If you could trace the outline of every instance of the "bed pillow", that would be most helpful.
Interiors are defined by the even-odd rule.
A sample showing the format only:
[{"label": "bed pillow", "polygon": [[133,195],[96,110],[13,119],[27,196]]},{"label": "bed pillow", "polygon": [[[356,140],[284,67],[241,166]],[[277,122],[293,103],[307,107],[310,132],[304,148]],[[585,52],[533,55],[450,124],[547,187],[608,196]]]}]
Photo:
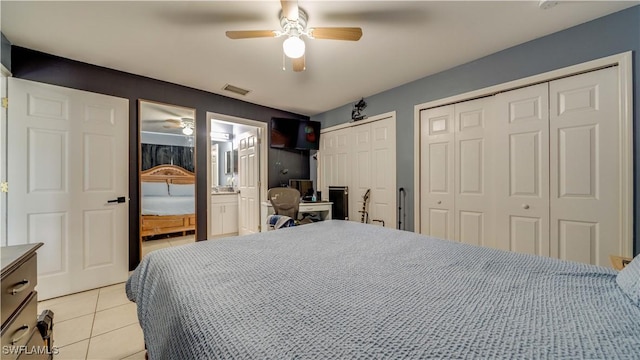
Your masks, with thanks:
[{"label": "bed pillow", "polygon": [[616,281],[617,283],[623,291],[632,301],[632,302],[638,306],[640,306],[640,255],[638,255],[617,274]]},{"label": "bed pillow", "polygon": [[194,184],[174,184],[170,183],[169,186],[169,194],[172,196],[195,196],[195,188]]},{"label": "bed pillow", "polygon": [[166,182],[142,182],[141,191],[143,196],[169,196],[168,186]]}]

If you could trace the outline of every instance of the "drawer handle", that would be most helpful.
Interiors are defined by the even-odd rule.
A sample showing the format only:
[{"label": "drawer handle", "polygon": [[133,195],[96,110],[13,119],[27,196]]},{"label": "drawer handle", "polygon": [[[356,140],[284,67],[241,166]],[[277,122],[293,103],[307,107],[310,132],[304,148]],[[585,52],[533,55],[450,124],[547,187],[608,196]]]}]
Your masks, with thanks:
[{"label": "drawer handle", "polygon": [[29,325],[24,324],[19,328],[16,331],[16,333],[22,331],[22,333],[21,335],[17,337],[12,339],[11,344],[11,345],[15,345],[17,343],[24,337],[29,333]]},{"label": "drawer handle", "polygon": [[15,295],[18,293],[23,291],[29,287],[30,281],[26,279],[25,279],[21,281],[16,284],[21,286],[16,287],[11,290],[11,295]]}]

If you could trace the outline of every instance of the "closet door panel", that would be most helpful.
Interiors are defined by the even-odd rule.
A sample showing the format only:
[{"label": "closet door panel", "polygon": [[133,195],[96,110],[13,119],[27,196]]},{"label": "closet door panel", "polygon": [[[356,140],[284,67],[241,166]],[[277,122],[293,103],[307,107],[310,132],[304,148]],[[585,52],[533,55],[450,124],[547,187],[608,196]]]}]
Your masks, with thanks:
[{"label": "closet door panel", "polygon": [[[516,252],[537,255],[535,254],[540,254],[542,246],[541,242],[543,241],[542,227],[543,221],[538,217],[509,216],[509,250]],[[544,237],[546,240],[546,233]]]},{"label": "closet door panel", "polygon": [[421,140],[420,177],[421,181],[420,188],[420,211],[421,233],[440,238],[453,240],[455,236],[454,225],[454,200],[455,196],[454,171],[454,106],[450,105],[432,109],[422,110],[420,116]]},{"label": "closet door panel", "polygon": [[371,194],[369,212],[370,210],[370,218],[374,224],[395,228],[397,221],[396,192],[396,135],[395,122],[393,118],[389,118],[370,123],[371,135]]},{"label": "closet door panel", "polygon": [[473,245],[484,246],[487,239],[485,235],[485,229],[488,225],[486,219],[488,215],[486,212],[476,212],[460,210],[456,207],[457,211],[456,224],[457,238],[462,242]]},{"label": "closet door panel", "polygon": [[454,238],[461,242],[483,246],[490,246],[493,242],[493,218],[492,165],[490,148],[486,145],[491,143],[490,137],[491,133],[487,128],[492,121],[491,106],[493,98],[489,97],[455,104],[454,109],[454,123],[455,131],[454,140],[455,148],[454,152],[455,194],[455,212],[454,219],[455,233]]},{"label": "closet door panel", "polygon": [[335,132],[327,132],[322,134],[320,140],[320,158],[321,170],[320,168],[321,185],[319,188],[325,196],[328,200],[328,187],[331,182],[331,178],[333,174],[333,165],[335,153]]},{"label": "closet door panel", "polygon": [[[371,164],[372,166],[371,153],[371,128],[369,124],[354,126],[352,129],[354,163],[352,164],[353,174],[353,179],[349,189],[349,219],[355,221],[361,221],[362,217],[363,197],[367,190],[372,188],[372,181],[371,177],[372,173]],[[366,211],[370,211],[370,205]]]},{"label": "closet door panel", "polygon": [[551,227],[550,231],[551,247],[551,256],[608,267],[610,254],[623,254],[619,222],[620,204],[620,149],[618,145],[620,126],[618,102],[617,68],[608,68],[550,82],[550,117],[551,161],[550,182]]},{"label": "closet door panel", "polygon": [[544,83],[499,94],[495,96],[496,123],[495,128],[495,210],[496,247],[506,250],[549,256],[549,132],[548,109],[548,84]]},{"label": "closet door panel", "polygon": [[341,129],[328,132],[322,134],[321,139],[320,153],[322,185],[319,189],[324,192],[323,198],[328,199],[328,186],[348,186],[348,182],[351,177],[350,152],[349,129]]},{"label": "closet door panel", "polygon": [[350,161],[351,145],[350,139],[351,133],[350,128],[337,130],[335,136],[336,137],[335,141],[336,145],[335,150],[334,169],[333,173],[331,186],[349,186],[349,182],[351,177],[351,165]]}]

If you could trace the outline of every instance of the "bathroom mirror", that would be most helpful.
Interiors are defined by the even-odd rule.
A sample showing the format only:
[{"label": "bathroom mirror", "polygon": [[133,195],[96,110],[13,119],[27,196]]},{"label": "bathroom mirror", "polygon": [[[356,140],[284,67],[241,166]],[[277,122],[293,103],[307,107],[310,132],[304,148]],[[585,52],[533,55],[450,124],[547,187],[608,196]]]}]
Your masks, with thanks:
[{"label": "bathroom mirror", "polygon": [[237,149],[233,149],[235,150],[230,150],[225,152],[225,174],[230,175],[237,173],[238,163],[238,156]]},{"label": "bathroom mirror", "polygon": [[152,250],[191,242],[195,242],[196,219],[195,162],[195,109],[145,100],[138,100],[139,126],[139,154],[140,202],[141,206],[140,219],[140,235],[141,257]]},{"label": "bathroom mirror", "polygon": [[211,167],[212,171],[211,182],[212,190],[231,185],[231,181],[234,172],[237,172],[237,166],[233,167],[235,162],[237,165],[237,149],[234,153],[233,132],[233,125],[225,122],[211,121]]}]

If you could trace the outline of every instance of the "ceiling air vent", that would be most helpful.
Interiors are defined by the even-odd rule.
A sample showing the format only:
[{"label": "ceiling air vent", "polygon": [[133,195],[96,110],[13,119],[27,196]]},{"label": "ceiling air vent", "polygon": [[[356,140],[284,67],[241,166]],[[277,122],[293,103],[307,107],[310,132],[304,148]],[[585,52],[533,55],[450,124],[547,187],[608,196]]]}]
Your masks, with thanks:
[{"label": "ceiling air vent", "polygon": [[250,90],[243,89],[239,87],[233,85],[227,84],[224,85],[223,90],[227,91],[240,95],[244,96],[250,92]]}]

